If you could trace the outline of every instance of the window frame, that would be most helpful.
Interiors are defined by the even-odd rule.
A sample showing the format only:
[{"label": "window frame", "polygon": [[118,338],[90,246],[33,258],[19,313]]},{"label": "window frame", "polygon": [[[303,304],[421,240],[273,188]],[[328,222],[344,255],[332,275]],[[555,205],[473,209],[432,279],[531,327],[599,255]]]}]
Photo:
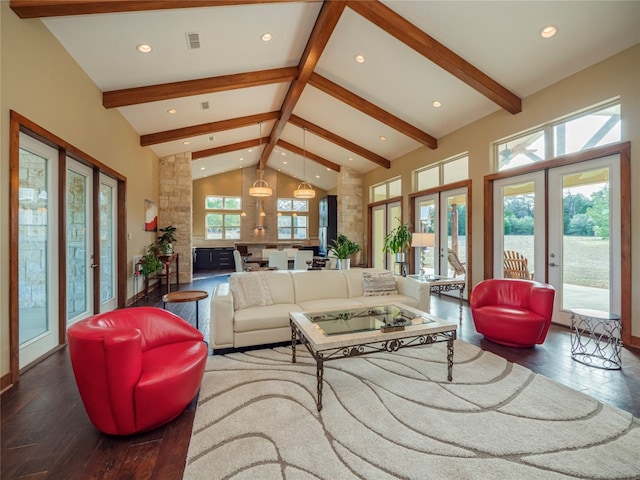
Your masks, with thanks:
[{"label": "window frame", "polygon": [[[277,212],[277,236],[278,240],[294,240],[296,241],[309,240],[309,201],[305,199],[301,199],[284,197],[279,197],[276,204]],[[306,226],[302,227],[295,226],[296,220],[295,222],[294,217],[305,218]],[[286,218],[290,218],[290,226],[280,226],[280,220],[282,217]],[[290,236],[281,236],[281,228],[285,228],[290,230]],[[295,233],[301,229],[305,230],[305,237],[296,237]],[[297,210],[293,207],[296,202],[304,205],[304,209],[299,209]],[[285,203],[289,203],[289,209],[281,208]]]},{"label": "window frame", "polygon": [[[242,197],[234,196],[212,195],[205,195],[204,200],[205,211],[204,226],[204,234],[205,240],[217,241],[232,240],[242,240]],[[209,232],[209,215],[222,215],[221,232],[221,238],[211,238]],[[208,208],[210,199],[222,199],[222,208]],[[229,225],[227,221],[227,217],[234,217],[234,221],[236,216],[240,219],[238,225]],[[227,207],[227,202],[232,200],[237,202],[237,208],[233,208]],[[235,232],[236,228],[239,232],[238,236],[227,234],[233,229]]]}]

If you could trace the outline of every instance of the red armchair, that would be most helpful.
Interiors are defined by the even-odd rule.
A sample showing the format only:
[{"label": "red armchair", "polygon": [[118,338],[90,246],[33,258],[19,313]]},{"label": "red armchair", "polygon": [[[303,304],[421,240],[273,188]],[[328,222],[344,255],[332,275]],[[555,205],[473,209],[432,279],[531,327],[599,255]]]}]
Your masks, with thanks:
[{"label": "red armchair", "polygon": [[117,310],[93,316],[71,326],[68,330],[68,345],[75,378],[84,406],[91,421],[97,429],[107,434],[126,435],[155,428],[169,422],[179,415],[197,394],[203,377],[208,351],[201,333],[178,316],[162,309],[151,307],[137,307]]},{"label": "red armchair", "polygon": [[470,300],[471,311],[476,330],[491,341],[508,346],[521,348],[532,347],[536,344],[542,344],[546,338],[552,317],[555,294],[555,290],[552,286],[534,281],[514,279],[488,279],[477,284],[471,293]]}]

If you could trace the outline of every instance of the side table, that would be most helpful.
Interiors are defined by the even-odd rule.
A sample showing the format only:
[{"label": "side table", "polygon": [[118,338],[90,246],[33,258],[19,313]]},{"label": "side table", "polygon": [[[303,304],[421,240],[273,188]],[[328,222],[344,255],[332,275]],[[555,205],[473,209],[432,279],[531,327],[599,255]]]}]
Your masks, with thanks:
[{"label": "side table", "polygon": [[196,329],[199,329],[199,319],[198,300],[204,299],[208,297],[208,292],[200,290],[183,290],[181,291],[171,292],[163,295],[162,299],[163,301],[163,308],[166,309],[166,303],[196,302]]},{"label": "side table", "polygon": [[571,311],[571,358],[586,365],[609,370],[616,370],[621,369],[621,349],[622,345],[621,334],[621,319],[619,315],[601,311],[586,309],[576,309]]}]

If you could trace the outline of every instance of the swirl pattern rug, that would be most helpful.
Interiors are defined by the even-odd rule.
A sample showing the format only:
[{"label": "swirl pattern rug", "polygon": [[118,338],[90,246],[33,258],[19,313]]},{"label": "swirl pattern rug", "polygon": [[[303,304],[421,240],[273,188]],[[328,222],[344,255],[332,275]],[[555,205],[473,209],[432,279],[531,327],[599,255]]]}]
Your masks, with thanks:
[{"label": "swirl pattern rug", "polygon": [[452,382],[447,382],[446,343],[325,362],[322,412],[316,411],[316,364],[303,345],[297,348],[298,363],[291,364],[291,348],[283,347],[210,357],[200,393],[184,475],[184,479],[286,479],[290,480],[335,479],[633,479],[640,478],[640,420],[621,410],[602,403],[472,345],[456,339]]}]

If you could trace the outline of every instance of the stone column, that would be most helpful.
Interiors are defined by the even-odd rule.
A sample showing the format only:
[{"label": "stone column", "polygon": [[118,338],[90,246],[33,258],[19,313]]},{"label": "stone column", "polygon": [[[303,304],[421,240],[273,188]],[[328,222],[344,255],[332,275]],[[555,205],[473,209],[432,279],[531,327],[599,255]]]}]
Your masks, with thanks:
[{"label": "stone column", "polygon": [[[364,248],[363,194],[363,175],[352,169],[342,166],[340,171],[337,176],[338,229],[338,233],[346,235],[350,240],[354,241]],[[362,251],[360,256],[356,255],[352,262],[359,265],[366,257]]]},{"label": "stone column", "polygon": [[176,241],[174,245],[174,252],[179,253],[179,263],[180,283],[192,283],[193,258],[192,253],[192,186],[191,151],[160,158],[159,181],[158,229],[171,225],[177,228],[176,233]]}]

